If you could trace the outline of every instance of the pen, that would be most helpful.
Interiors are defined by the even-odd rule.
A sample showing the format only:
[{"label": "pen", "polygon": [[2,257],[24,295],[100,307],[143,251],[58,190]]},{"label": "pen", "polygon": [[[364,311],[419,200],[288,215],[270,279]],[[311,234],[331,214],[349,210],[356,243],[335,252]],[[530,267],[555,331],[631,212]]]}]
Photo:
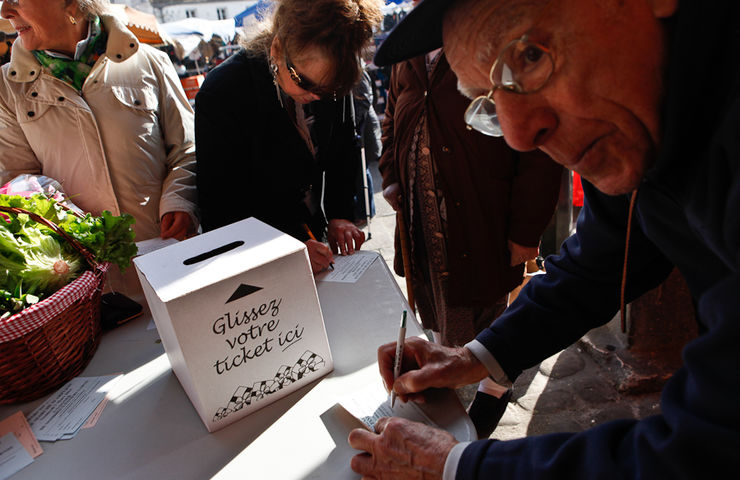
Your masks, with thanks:
[{"label": "pen", "polygon": [[[317,241],[316,237],[315,237],[310,229],[306,223],[305,224],[304,222],[303,227],[306,232],[311,240]],[[330,262],[329,266],[331,270],[334,270],[334,263]]]},{"label": "pen", "polygon": [[[403,310],[396,349],[394,363],[394,383],[398,376],[400,375],[406,330],[406,323],[407,311]],[[391,408],[393,408],[396,396],[395,390],[391,390]]]}]

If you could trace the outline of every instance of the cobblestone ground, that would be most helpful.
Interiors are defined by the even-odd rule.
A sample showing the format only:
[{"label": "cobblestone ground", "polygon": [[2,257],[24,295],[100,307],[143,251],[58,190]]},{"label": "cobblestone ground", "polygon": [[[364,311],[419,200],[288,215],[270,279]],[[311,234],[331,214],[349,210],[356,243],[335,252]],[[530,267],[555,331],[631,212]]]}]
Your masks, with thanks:
[{"label": "cobblestone ground", "polygon": [[[633,394],[620,393],[616,386],[619,376],[614,370],[616,366],[608,366],[595,360],[582,343],[577,343],[523,373],[514,384],[512,401],[498,427],[491,437],[502,440],[563,431],[573,432],[580,431],[607,421],[620,418],[642,418],[659,412],[659,393]],[[376,214],[364,231],[370,236],[363,249],[378,251],[392,270],[394,247],[393,239],[395,224],[395,213],[382,197],[380,176],[375,162],[368,166],[373,176],[374,196]],[[465,405],[469,404],[475,392],[476,386],[459,389],[458,394]],[[406,294],[405,279],[395,276],[400,288]]]}]

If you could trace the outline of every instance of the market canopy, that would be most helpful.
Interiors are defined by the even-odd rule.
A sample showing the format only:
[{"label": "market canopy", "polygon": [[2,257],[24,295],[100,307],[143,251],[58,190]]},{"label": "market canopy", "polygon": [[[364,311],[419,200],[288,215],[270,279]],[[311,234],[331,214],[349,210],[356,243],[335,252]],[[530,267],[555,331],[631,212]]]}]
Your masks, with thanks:
[{"label": "market canopy", "polygon": [[154,15],[148,14],[125,5],[121,4],[111,4],[110,9],[111,13],[118,17],[134,34],[140,42],[152,45],[157,45],[172,44],[171,38],[160,29],[160,25],[157,21]]},{"label": "market canopy", "polygon": [[263,21],[264,13],[269,7],[273,3],[268,0],[259,0],[249,7],[240,13],[234,16],[235,26],[240,27]]},{"label": "market canopy", "polygon": [[384,15],[402,11],[407,12],[414,8],[413,1],[409,0],[386,0],[385,5],[381,9]]},{"label": "market canopy", "polygon": [[197,51],[201,42],[205,43],[209,43],[213,37],[219,37],[223,43],[230,43],[236,38],[236,28],[233,18],[222,20],[210,20],[199,18],[187,18],[182,20],[160,24],[160,28],[168,35],[172,38],[175,48],[175,52],[178,58],[182,59]]}]

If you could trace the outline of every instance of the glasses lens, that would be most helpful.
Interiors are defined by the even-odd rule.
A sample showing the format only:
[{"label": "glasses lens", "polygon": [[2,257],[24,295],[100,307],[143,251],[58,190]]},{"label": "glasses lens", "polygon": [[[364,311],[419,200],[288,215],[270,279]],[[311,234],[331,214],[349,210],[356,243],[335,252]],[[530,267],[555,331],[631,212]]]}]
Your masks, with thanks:
[{"label": "glasses lens", "polygon": [[504,136],[497,116],[495,104],[486,96],[480,96],[473,100],[465,112],[464,117],[466,124],[479,132],[489,136],[498,137]]},{"label": "glasses lens", "polygon": [[537,91],[547,83],[554,69],[552,57],[545,47],[520,39],[507,46],[498,59],[491,73],[491,78],[494,84],[504,89],[520,93],[529,93]]}]

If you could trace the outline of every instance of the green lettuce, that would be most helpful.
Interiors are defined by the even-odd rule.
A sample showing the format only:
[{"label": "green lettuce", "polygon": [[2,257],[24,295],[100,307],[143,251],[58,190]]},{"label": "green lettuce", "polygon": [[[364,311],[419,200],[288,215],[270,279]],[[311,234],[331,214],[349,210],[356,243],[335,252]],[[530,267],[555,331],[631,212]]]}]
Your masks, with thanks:
[{"label": "green lettuce", "polygon": [[[32,219],[27,213],[18,214],[1,212],[0,225],[0,304],[1,318],[11,315],[53,293],[76,278],[89,268],[88,262],[64,237],[49,227]],[[117,217],[105,210],[99,217],[89,214],[75,215],[54,200],[39,194],[29,197],[0,195],[0,205],[18,208],[35,213],[55,224],[89,251],[97,262],[109,262],[118,266],[123,270],[129,267],[131,260],[137,253],[132,226],[135,219],[127,213]]]}]

